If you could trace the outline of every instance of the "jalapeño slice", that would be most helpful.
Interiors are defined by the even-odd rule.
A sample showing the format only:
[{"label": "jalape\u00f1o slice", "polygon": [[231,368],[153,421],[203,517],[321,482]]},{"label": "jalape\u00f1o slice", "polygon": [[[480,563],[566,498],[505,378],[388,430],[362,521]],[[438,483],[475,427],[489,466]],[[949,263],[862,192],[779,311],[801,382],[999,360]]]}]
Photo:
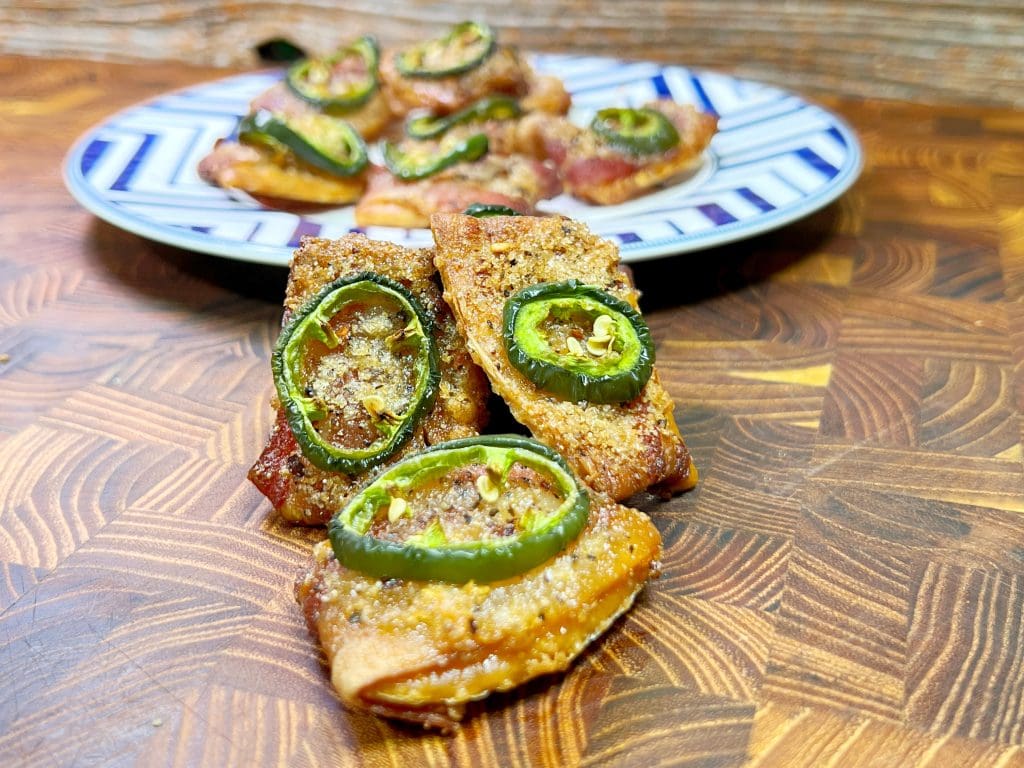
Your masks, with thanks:
[{"label": "jalape\u00f1o slice", "polygon": [[447,137],[439,142],[407,142],[402,145],[386,143],[384,147],[384,156],[385,164],[392,174],[404,181],[412,181],[429,177],[459,162],[468,162],[478,159],[488,151],[489,144],[487,136],[481,133],[462,139],[455,137]]},{"label": "jalape\u00f1o slice", "polygon": [[627,303],[599,289],[576,280],[542,283],[523,289],[508,299],[503,311],[503,342],[511,364],[541,389],[574,402],[617,403],[631,400],[640,393],[653,371],[655,351],[648,327],[637,311]]},{"label": "jalape\u00f1o slice", "polygon": [[343,565],[378,578],[396,578],[457,583],[498,581],[518,575],[554,557],[580,534],[589,516],[589,495],[558,453],[531,439],[513,435],[493,435],[450,441],[406,458],[384,471],[332,518],[327,529],[334,553]]},{"label": "jalape\u00f1o slice", "polygon": [[523,112],[516,100],[508,96],[496,95],[482,99],[463,109],[450,115],[431,115],[412,116],[405,122],[405,131],[408,136],[419,139],[433,138],[441,135],[456,125],[494,120],[507,120],[519,117]]},{"label": "jalape\u00f1o slice", "polygon": [[656,154],[668,151],[679,144],[680,138],[676,128],[666,116],[657,110],[649,108],[632,109],[628,108],[608,108],[598,111],[591,123],[591,129],[613,147],[629,154],[638,155]]},{"label": "jalape\u00f1o slice", "polygon": [[438,78],[462,74],[479,66],[494,50],[496,38],[492,29],[486,23],[467,21],[454,25],[446,36],[425,41],[397,54],[395,61],[396,67],[402,75],[420,78]]},{"label": "jalape\u00f1o slice", "polygon": [[423,415],[433,406],[440,378],[437,354],[431,331],[431,321],[413,295],[399,283],[370,272],[335,280],[296,313],[281,333],[272,356],[272,368],[277,393],[291,429],[305,457],[322,469],[352,474],[374,467],[396,451],[408,438]]},{"label": "jalape\u00f1o slice", "polygon": [[467,207],[462,214],[480,218],[486,218],[496,216],[520,216],[521,214],[513,209],[503,205],[476,202]]},{"label": "jalape\u00f1o slice", "polygon": [[316,168],[338,176],[352,176],[362,171],[368,163],[366,147],[358,133],[346,121],[323,114],[313,113],[287,117],[264,110],[260,110],[243,118],[239,125],[239,139],[244,142],[261,144],[292,154],[300,160]]},{"label": "jalape\u00f1o slice", "polygon": [[365,36],[327,57],[303,59],[290,66],[286,76],[286,82],[290,90],[304,100],[327,112],[346,112],[364,104],[378,88],[377,72],[379,60],[379,49],[374,38]]}]

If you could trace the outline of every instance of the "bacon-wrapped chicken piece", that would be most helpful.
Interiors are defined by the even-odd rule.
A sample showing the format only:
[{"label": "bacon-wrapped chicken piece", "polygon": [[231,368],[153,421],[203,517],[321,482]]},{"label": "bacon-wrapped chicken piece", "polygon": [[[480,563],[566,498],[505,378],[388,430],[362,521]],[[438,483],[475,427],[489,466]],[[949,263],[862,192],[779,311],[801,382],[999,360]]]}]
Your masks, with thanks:
[{"label": "bacon-wrapped chicken piece", "polygon": [[[499,155],[487,152],[482,156],[463,159],[425,175],[412,174],[407,181],[399,177],[397,164],[392,163],[392,169],[373,168],[366,191],[356,206],[355,219],[360,226],[428,227],[433,213],[459,212],[476,202],[500,205],[525,214],[535,213],[538,202],[556,196],[562,189],[554,170],[538,160],[518,155]],[[452,151],[443,149],[446,141],[450,146],[472,148],[471,141],[487,138],[478,132],[464,141],[458,134],[452,133],[440,142],[407,141],[397,146],[410,148],[405,158],[426,151],[428,159],[422,162],[434,162],[423,145],[435,147],[433,156],[444,156]],[[417,161],[408,159],[410,166]]]},{"label": "bacon-wrapped chicken piece", "polygon": [[285,301],[285,323],[274,355],[277,417],[267,446],[248,475],[284,519],[303,524],[323,524],[380,467],[434,443],[477,434],[486,422],[487,381],[472,361],[437,286],[431,250],[412,250],[352,234],[336,240],[305,238],[293,258]]},{"label": "bacon-wrapped chicken piece", "polygon": [[575,657],[633,603],[635,596],[659,567],[660,537],[648,517],[580,487],[558,455],[525,438],[494,437],[445,444],[394,466],[357,497],[331,522],[331,539],[315,547],[310,569],[296,583],[296,595],[329,663],[332,683],[346,706],[448,730],[463,716],[467,703],[516,686],[536,676],[566,669]]},{"label": "bacon-wrapped chicken piece", "polygon": [[423,109],[440,114],[447,114],[457,111],[486,96],[499,94],[526,99],[528,109],[538,109],[554,114],[565,114],[569,105],[569,98],[559,80],[549,77],[537,77],[515,49],[497,44],[494,31],[484,23],[464,22],[454,26],[446,35],[417,44],[383,57],[380,70],[391,109],[396,115],[404,115],[412,110]]},{"label": "bacon-wrapped chicken piece", "polygon": [[289,67],[284,79],[256,97],[250,104],[250,112],[265,111],[291,117],[313,113],[325,113],[345,120],[367,141],[376,140],[390,123],[392,115],[380,86],[378,73],[379,51],[375,40],[370,37],[362,37],[326,56],[303,59]]},{"label": "bacon-wrapped chicken piece", "polygon": [[673,418],[673,403],[653,367],[654,347],[637,308],[637,292],[619,265],[616,246],[593,235],[583,224],[558,217],[435,215],[431,222],[437,250],[435,262],[444,284],[444,293],[472,355],[517,420],[529,428],[535,437],[560,452],[589,487],[620,500],[649,487],[662,494],[692,488],[698,476]]},{"label": "bacon-wrapped chicken piece", "polygon": [[536,114],[525,117],[517,140],[520,150],[555,163],[568,193],[584,200],[602,205],[622,203],[697,168],[717,129],[717,117],[666,99],[649,103],[640,109],[609,109],[599,111],[590,127],[582,128],[565,119]]}]

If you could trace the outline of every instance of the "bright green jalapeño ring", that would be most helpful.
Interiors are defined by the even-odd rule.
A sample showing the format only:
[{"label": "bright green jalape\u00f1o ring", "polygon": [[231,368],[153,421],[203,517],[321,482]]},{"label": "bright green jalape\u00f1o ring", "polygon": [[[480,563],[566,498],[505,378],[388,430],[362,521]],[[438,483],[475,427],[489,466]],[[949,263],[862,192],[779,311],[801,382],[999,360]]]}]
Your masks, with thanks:
[{"label": "bright green jalape\u00f1o ring", "polygon": [[596,287],[571,280],[563,282],[540,283],[519,291],[507,300],[503,314],[503,342],[511,364],[541,389],[574,402],[615,403],[631,400],[638,395],[652,374],[655,356],[654,346],[647,324],[632,306]]},{"label": "bright green jalape\u00f1o ring", "polygon": [[[281,333],[272,356],[272,370],[278,397],[286,413],[288,423],[304,455],[315,465],[326,470],[353,474],[375,466],[394,453],[409,437],[417,424],[433,405],[440,377],[437,354],[432,334],[432,324],[419,302],[402,285],[383,276],[367,272],[337,280],[297,311]],[[318,344],[329,353],[343,343],[330,321],[352,302],[383,303],[393,305],[403,316],[405,328],[384,340],[394,349],[399,345],[411,351],[414,383],[408,402],[401,412],[395,413],[365,397],[363,403],[379,437],[363,448],[339,445],[323,434],[318,424],[330,419],[332,410],[342,408],[344,403],[333,402],[322,391],[318,393],[303,371],[311,345]]]},{"label": "bright green jalape\u00f1o ring", "polygon": [[[462,439],[440,444],[395,463],[349,501],[331,520],[327,529],[334,553],[342,565],[373,577],[457,583],[475,582],[484,583],[510,578],[538,566],[558,554],[582,532],[589,514],[589,496],[560,455],[532,439],[511,435],[494,435]],[[399,542],[369,534],[372,524],[389,520],[394,499],[411,496],[415,504],[414,490],[457,469],[475,464],[494,469],[499,484],[513,482],[508,476],[513,464],[521,464],[550,478],[562,501],[554,511],[522,515],[516,534],[451,543],[437,525],[431,537],[415,536]]]},{"label": "bright green jalape\u00f1o ring", "polygon": [[679,144],[680,138],[677,130],[670,120],[659,111],[649,108],[632,109],[626,108],[608,108],[598,111],[591,123],[591,128],[597,135],[616,148],[632,155],[648,155],[666,152]]},{"label": "bright green jalape\u00f1o ring", "polygon": [[[330,113],[350,111],[364,104],[378,88],[378,77],[379,49],[373,37],[365,36],[327,57],[303,59],[292,65],[286,74],[286,84],[293,93],[322,110]],[[358,57],[365,67],[365,76],[354,82],[345,77],[338,77],[337,68],[352,57]]]},{"label": "bright green jalape\u00f1o ring", "polygon": [[520,116],[523,112],[517,101],[511,97],[500,95],[493,95],[480,100],[461,110],[450,115],[436,115],[430,114],[410,117],[405,124],[405,131],[408,136],[419,139],[433,138],[441,135],[454,126],[464,124],[483,122],[490,120],[509,120]]},{"label": "bright green jalape\u00f1o ring", "polygon": [[457,139],[453,136],[444,137],[440,143],[429,141],[423,142],[407,141],[401,145],[386,143],[384,147],[384,156],[385,164],[390,172],[403,181],[415,181],[432,176],[460,162],[471,162],[485,155],[490,147],[486,134],[479,133],[464,139]]},{"label": "bright green jalape\u00f1o ring", "polygon": [[398,53],[395,60],[396,67],[403,76],[421,78],[438,78],[463,74],[479,66],[494,51],[496,40],[493,30],[485,23],[467,21],[454,25],[446,36],[425,41]]},{"label": "bright green jalape\u00f1o ring", "polygon": [[312,113],[287,117],[264,110],[260,110],[243,118],[239,125],[239,139],[246,143],[254,143],[272,147],[276,150],[289,152],[304,163],[334,175],[347,177],[359,173],[366,167],[368,160],[365,144],[357,132],[346,121],[324,114]]}]

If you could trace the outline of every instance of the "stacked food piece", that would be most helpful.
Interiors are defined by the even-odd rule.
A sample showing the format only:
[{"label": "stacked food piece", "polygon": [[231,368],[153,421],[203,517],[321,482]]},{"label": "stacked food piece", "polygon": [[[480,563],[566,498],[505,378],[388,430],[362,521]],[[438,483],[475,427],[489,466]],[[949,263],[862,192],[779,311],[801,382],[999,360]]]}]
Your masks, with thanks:
[{"label": "stacked food piece", "polygon": [[[697,476],[673,419],[673,404],[658,380],[651,337],[637,307],[635,288],[618,263],[617,249],[576,222],[560,217],[527,217],[474,205],[475,215],[439,214],[431,221],[437,250],[411,250],[352,234],[335,241],[307,238],[294,256],[287,292],[284,324],[272,359],[279,417],[250,478],[288,521],[328,525],[329,538],[314,549],[312,564],[297,584],[297,597],[331,667],[331,681],[346,705],[442,728],[453,727],[471,701],[565,667],[627,608],[658,567],[660,536],[645,514],[617,503],[645,488],[666,495],[693,486]],[[532,436],[484,434],[486,405],[493,389]]]},{"label": "stacked food piece", "polygon": [[285,79],[254,99],[235,136],[222,139],[198,167],[202,178],[224,187],[243,190],[271,207],[291,204],[355,205],[355,221],[360,226],[428,227],[431,214],[460,212],[473,202],[505,206],[521,214],[536,214],[538,204],[565,191],[593,204],[620,203],[679,177],[697,167],[716,129],[716,117],[669,101],[654,101],[638,109],[615,106],[599,111],[585,128],[566,119],[571,100],[559,78],[537,75],[514,48],[499,44],[494,31],[484,23],[463,22],[439,37],[382,56],[375,41],[366,36],[323,57],[301,60],[288,69]]}]

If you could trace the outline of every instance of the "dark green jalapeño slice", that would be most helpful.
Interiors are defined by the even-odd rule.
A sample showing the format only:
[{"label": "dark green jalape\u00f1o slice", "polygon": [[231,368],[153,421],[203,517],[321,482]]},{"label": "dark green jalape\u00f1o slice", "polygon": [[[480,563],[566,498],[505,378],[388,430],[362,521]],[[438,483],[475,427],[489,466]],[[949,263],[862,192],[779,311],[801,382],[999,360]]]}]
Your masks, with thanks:
[{"label": "dark green jalape\u00f1o slice", "polygon": [[342,565],[374,577],[458,583],[485,583],[510,578],[538,566],[561,552],[584,529],[589,513],[589,496],[560,455],[532,439],[511,435],[493,435],[446,442],[406,458],[385,470],[332,518],[327,531],[335,554]]},{"label": "dark green jalape\u00f1o slice", "polygon": [[488,151],[489,145],[487,136],[481,133],[465,138],[451,136],[443,138],[440,142],[432,141],[407,141],[400,144],[386,143],[384,147],[384,156],[385,164],[392,174],[404,181],[412,181],[429,177],[459,162],[471,162],[483,156]]},{"label": "dark green jalape\u00f1o slice", "polygon": [[427,78],[437,78],[463,74],[479,66],[494,50],[496,39],[493,30],[485,23],[467,21],[455,25],[445,36],[425,41],[398,53],[395,60],[396,67],[400,73],[408,77]]},{"label": "dark green jalape\u00f1o slice", "polygon": [[472,216],[478,218],[485,218],[497,216],[520,216],[521,214],[513,209],[503,205],[476,202],[468,206],[463,212],[464,215]]},{"label": "dark green jalape\u00f1o slice", "polygon": [[275,386],[290,427],[304,455],[316,466],[329,471],[356,473],[379,464],[398,449],[433,405],[439,383],[439,366],[429,318],[413,295],[399,283],[373,273],[363,273],[337,280],[297,311],[282,331],[271,360]]},{"label": "dark green jalape\u00f1o slice", "polygon": [[364,104],[378,88],[378,75],[379,51],[375,38],[364,36],[347,46],[326,57],[304,59],[292,65],[286,74],[286,82],[290,90],[304,100],[327,112],[334,113],[349,111]]},{"label": "dark green jalape\u00f1o slice", "polygon": [[656,353],[647,324],[632,306],[596,287],[570,280],[530,286],[509,298],[503,311],[503,342],[511,364],[541,389],[574,402],[611,403],[625,402],[637,396],[651,376]]},{"label": "dark green jalape\u00f1o slice", "polygon": [[520,116],[523,112],[517,101],[511,97],[500,95],[485,97],[462,110],[449,115],[436,115],[430,114],[410,117],[405,124],[405,131],[408,136],[419,139],[433,138],[441,135],[456,125],[483,122],[490,120],[509,120]]},{"label": "dark green jalape\u00f1o slice", "polygon": [[239,125],[239,138],[242,142],[260,144],[291,154],[308,165],[338,176],[351,176],[363,171],[368,161],[366,146],[358,133],[346,121],[324,114],[312,113],[288,117],[264,110],[260,110],[243,118]]},{"label": "dark green jalape\u00f1o slice", "polygon": [[663,153],[678,145],[680,138],[675,126],[663,113],[650,108],[607,108],[598,111],[591,123],[591,129],[609,144],[622,151],[634,155],[646,155]]}]

